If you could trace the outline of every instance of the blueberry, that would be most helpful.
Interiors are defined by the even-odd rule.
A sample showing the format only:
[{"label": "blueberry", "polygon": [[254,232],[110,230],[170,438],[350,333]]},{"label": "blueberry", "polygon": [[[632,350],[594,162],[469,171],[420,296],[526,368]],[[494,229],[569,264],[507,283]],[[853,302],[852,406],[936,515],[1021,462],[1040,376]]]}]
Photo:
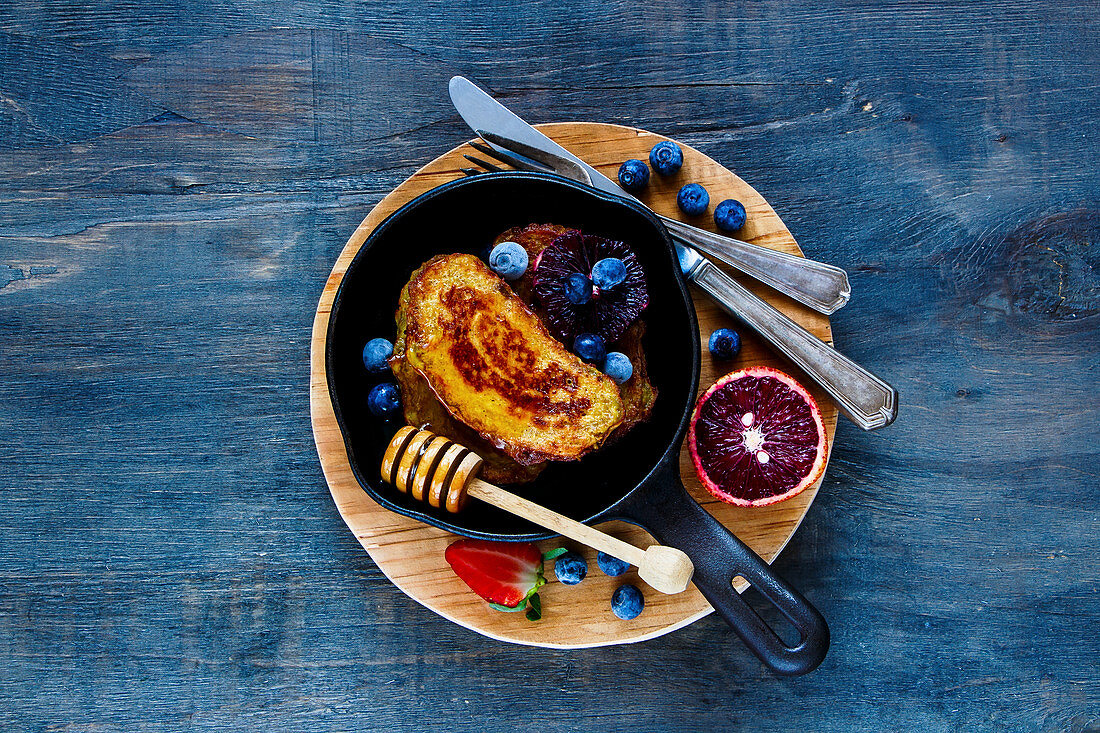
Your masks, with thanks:
[{"label": "blueberry", "polygon": [[592,282],[602,290],[610,290],[625,281],[627,274],[626,266],[620,258],[610,257],[597,261],[592,269]]},{"label": "blueberry", "polygon": [[681,169],[683,157],[680,147],[671,141],[664,141],[654,145],[650,152],[649,157],[650,164],[656,172],[662,176],[671,176]]},{"label": "blueberry", "polygon": [[587,564],[584,558],[576,552],[568,552],[559,556],[555,561],[554,571],[559,581],[566,585],[575,585],[580,583],[587,575]]},{"label": "blueberry", "polygon": [[633,369],[632,362],[626,354],[619,352],[609,352],[606,357],[602,370],[618,384],[622,384],[630,379],[633,373]]},{"label": "blueberry", "polygon": [[630,565],[624,561],[600,551],[597,555],[597,563],[601,571],[611,577],[617,577],[623,574],[629,569]]},{"label": "blueberry", "polygon": [[733,199],[727,199],[718,204],[715,209],[714,218],[716,225],[721,229],[725,231],[737,231],[746,223],[747,213],[742,203]]},{"label": "blueberry", "polygon": [[712,332],[708,344],[709,351],[716,359],[725,360],[733,359],[739,353],[741,346],[741,340],[739,334],[731,329],[725,328],[721,328]]},{"label": "blueberry", "polygon": [[565,290],[566,298],[572,303],[578,305],[582,305],[591,300],[593,293],[593,281],[585,275],[580,273],[573,273],[568,276],[565,285]]},{"label": "blueberry", "polygon": [[393,344],[388,340],[384,338],[374,338],[367,342],[363,349],[362,356],[365,368],[370,372],[376,373],[380,373],[390,369],[387,360],[392,356],[393,350]]},{"label": "blueberry", "polygon": [[494,271],[506,280],[515,280],[521,277],[526,272],[528,265],[528,254],[522,246],[514,242],[506,241],[495,246],[492,250],[489,257],[489,265]]},{"label": "blueberry", "polygon": [[618,172],[618,179],[621,186],[626,190],[630,192],[638,192],[645,188],[649,180],[649,169],[645,162],[637,159],[630,159],[623,163]]},{"label": "blueberry", "polygon": [[685,214],[693,216],[699,215],[705,212],[709,204],[709,194],[703,186],[699,184],[692,183],[684,185],[679,191],[677,195],[677,202],[678,206]]},{"label": "blueberry", "polygon": [[605,359],[607,354],[604,340],[598,334],[585,333],[579,335],[575,338],[573,346],[574,352],[586,362],[595,363],[602,363]]},{"label": "blueberry", "polygon": [[621,620],[631,620],[639,616],[645,605],[643,594],[633,585],[625,584],[618,587],[613,594],[611,601],[612,612]]},{"label": "blueberry", "polygon": [[388,417],[397,411],[401,405],[398,386],[391,382],[384,382],[374,386],[369,393],[367,403],[371,413],[379,417]]}]

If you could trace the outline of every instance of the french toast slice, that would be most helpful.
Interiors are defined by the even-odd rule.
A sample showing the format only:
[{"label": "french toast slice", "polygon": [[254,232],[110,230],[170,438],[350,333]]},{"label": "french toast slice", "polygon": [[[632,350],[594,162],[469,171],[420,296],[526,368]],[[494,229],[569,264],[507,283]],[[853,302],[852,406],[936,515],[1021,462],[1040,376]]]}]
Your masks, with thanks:
[{"label": "french toast slice", "polygon": [[403,290],[397,316],[398,337],[392,362],[400,369],[414,368],[452,417],[474,431],[518,463],[527,466],[547,460],[575,460],[602,444],[623,420],[623,404],[617,385],[598,369],[583,362],[552,337],[539,319],[513,290],[476,257],[464,253],[434,257],[415,272]]}]

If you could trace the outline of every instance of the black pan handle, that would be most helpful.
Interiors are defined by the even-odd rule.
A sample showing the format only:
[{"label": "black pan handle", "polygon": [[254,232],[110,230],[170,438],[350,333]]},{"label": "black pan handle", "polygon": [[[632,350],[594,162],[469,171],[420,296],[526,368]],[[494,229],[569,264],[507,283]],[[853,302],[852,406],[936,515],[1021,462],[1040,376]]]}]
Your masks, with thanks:
[{"label": "black pan handle", "polygon": [[[638,487],[616,513],[622,518],[643,526],[660,542],[679,548],[688,554],[695,566],[693,582],[715,609],[729,624],[746,645],[774,672],[785,675],[804,675],[816,668],[825,657],[829,644],[829,631],[825,619],[801,594],[774,573],[764,561],[692,499],[683,486],[675,461],[659,469],[643,486]],[[796,646],[788,646],[735,590],[731,581],[738,576],[744,578],[783,614],[801,636]]]}]

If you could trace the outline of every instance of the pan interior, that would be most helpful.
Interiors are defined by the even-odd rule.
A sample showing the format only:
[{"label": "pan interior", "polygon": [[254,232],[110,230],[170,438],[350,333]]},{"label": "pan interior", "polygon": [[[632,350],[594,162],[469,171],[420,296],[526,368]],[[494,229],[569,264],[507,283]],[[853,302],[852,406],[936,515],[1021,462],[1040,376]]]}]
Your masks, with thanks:
[{"label": "pan interior", "polygon": [[378,380],[367,374],[360,359],[363,345],[373,337],[395,338],[394,316],[400,291],[414,270],[433,255],[458,252],[481,254],[494,237],[507,228],[535,223],[556,223],[626,242],[636,250],[646,271],[650,300],[646,311],[647,331],[644,343],[650,376],[659,393],[651,420],[634,428],[625,438],[576,462],[551,464],[534,482],[509,488],[536,502],[581,521],[595,517],[619,501],[643,480],[675,441],[684,416],[693,401],[698,343],[692,307],[676,270],[675,258],[658,222],[639,208],[555,178],[533,174],[510,173],[479,176],[446,184],[415,199],[382,223],[368,238],[348,268],[334,302],[328,337],[327,368],[330,391],[353,471],[362,487],[376,500],[391,509],[458,534],[503,539],[529,539],[550,534],[521,519],[474,500],[459,514],[449,514],[414,501],[380,479],[378,471],[384,448],[403,420],[382,421],[366,409],[368,391]]}]

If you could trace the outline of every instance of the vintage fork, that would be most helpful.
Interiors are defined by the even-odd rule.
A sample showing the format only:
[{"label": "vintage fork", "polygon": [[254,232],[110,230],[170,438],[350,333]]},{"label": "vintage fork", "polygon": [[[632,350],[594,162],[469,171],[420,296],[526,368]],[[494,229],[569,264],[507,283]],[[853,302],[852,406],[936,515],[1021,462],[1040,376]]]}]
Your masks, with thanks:
[{"label": "vintage fork", "polygon": [[[670,218],[657,214],[673,238],[714,257],[821,313],[832,314],[846,304],[850,296],[850,286],[845,271],[839,267],[792,255],[709,232]],[[593,182],[587,171],[572,160],[546,152],[512,139],[479,130],[478,134],[488,145],[474,141],[469,144],[483,154],[520,170],[553,173],[590,186]],[[477,157],[465,155],[466,159],[489,171],[501,171],[501,167]],[[462,171],[469,176],[482,171],[468,168]]]},{"label": "vintage fork", "polygon": [[[717,304],[761,335],[798,366],[830,395],[843,413],[862,429],[871,430],[889,425],[896,418],[898,397],[896,389],[822,341],[780,311],[758,297],[714,266],[691,247],[676,242],[675,246],[685,277],[703,289]],[[476,142],[469,143],[479,152],[523,170],[553,173],[578,182],[591,184],[589,174],[579,165],[568,172],[565,165],[556,171],[539,162],[511,152],[498,150]],[[503,172],[499,166],[471,155],[463,156],[485,170],[463,168],[465,175],[477,175],[486,171]]]}]

